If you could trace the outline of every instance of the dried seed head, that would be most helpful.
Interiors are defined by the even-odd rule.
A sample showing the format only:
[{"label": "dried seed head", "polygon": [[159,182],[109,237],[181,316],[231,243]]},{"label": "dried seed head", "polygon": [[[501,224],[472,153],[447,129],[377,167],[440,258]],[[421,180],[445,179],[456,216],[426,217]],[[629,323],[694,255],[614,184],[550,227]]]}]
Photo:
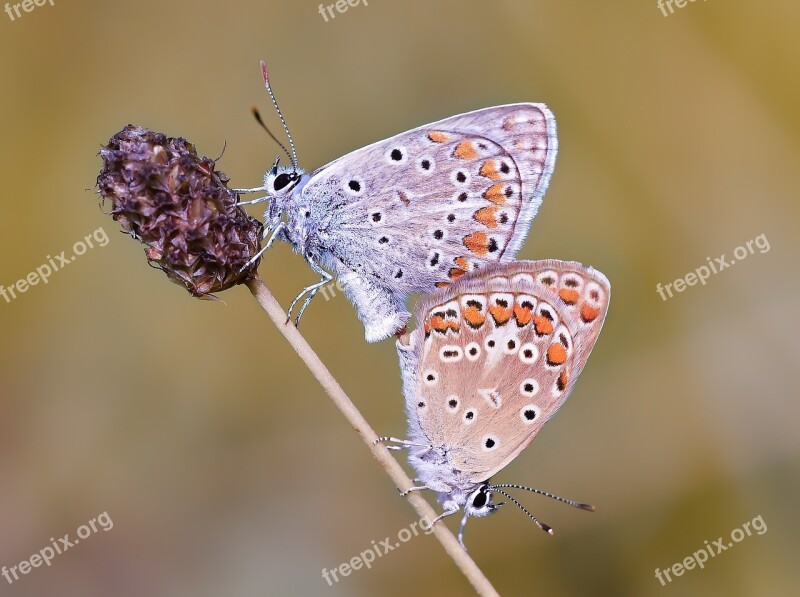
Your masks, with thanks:
[{"label": "dried seed head", "polygon": [[193,296],[205,296],[243,282],[254,275],[258,261],[244,271],[240,271],[259,250],[263,225],[236,205],[238,195],[227,187],[228,178],[215,168],[215,161],[197,154],[194,146],[183,138],[173,138],[133,125],[129,125],[112,137],[100,153],[104,163],[97,180],[100,195],[112,203],[111,215],[126,231],[146,245],[145,253],[149,262],[163,270],[173,282],[183,285]]}]

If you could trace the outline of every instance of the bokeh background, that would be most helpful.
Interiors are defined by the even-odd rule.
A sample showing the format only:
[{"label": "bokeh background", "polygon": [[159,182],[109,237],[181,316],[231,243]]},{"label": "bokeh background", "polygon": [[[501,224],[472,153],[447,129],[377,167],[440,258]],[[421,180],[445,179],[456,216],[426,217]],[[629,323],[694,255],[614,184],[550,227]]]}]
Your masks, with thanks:
[{"label": "bokeh background", "polygon": [[[100,144],[129,122],[189,138],[202,154],[217,157],[235,186],[255,186],[279,151],[253,121],[248,108],[257,103],[273,128],[279,128],[261,84],[258,61],[265,57],[305,168],[315,168],[358,147],[444,116],[511,101],[544,101],[556,114],[561,149],[550,189],[519,258],[571,258],[597,267],[612,280],[613,300],[604,332],[573,396],[532,445],[495,480],[524,483],[596,504],[595,515],[577,511],[529,494],[522,501],[558,532],[550,539],[511,507],[467,527],[469,551],[503,595],[797,595],[800,587],[796,558],[800,543],[798,251],[800,124],[800,4],[791,0],[691,3],[665,18],[654,1],[370,0],[325,23],[312,1],[54,1],[13,21],[0,12],[0,176],[0,282],[7,287],[102,225],[110,239],[13,301],[0,302],[0,564],[10,567],[106,510],[114,524],[11,585],[0,577],[0,595],[467,595],[471,589],[432,536],[421,536],[330,587],[320,575],[417,520],[413,512],[244,288],[223,293],[224,303],[194,300],[145,263],[142,249],[101,212],[93,190]],[[394,343],[367,345],[352,305],[340,297],[315,300],[301,324],[304,334],[378,432],[401,436],[405,427]],[[769,531],[751,537],[663,588],[653,575],[761,514]],[[771,246],[665,302],[655,289],[764,233]],[[285,246],[276,246],[259,270],[283,305],[316,276]]]}]

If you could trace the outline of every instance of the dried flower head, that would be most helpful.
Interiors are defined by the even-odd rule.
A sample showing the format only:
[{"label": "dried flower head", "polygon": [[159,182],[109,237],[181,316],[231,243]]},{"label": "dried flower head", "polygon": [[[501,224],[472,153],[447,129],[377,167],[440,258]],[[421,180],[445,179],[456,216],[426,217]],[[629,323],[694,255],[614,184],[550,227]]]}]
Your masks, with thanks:
[{"label": "dried flower head", "polygon": [[104,163],[97,180],[100,196],[112,202],[111,215],[126,231],[146,245],[145,253],[149,262],[163,270],[173,282],[183,285],[193,296],[205,296],[243,282],[254,274],[258,260],[244,271],[240,271],[259,250],[263,225],[236,205],[238,195],[227,187],[228,177],[215,169],[215,161],[197,154],[194,146],[183,138],[169,138],[162,134],[132,125],[128,125],[113,137],[100,153]]}]

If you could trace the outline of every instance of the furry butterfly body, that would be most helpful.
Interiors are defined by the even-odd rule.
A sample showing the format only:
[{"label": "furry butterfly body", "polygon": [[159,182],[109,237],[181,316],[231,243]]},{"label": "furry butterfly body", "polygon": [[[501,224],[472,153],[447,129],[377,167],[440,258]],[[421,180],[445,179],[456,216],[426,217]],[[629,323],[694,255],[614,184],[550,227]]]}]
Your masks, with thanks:
[{"label": "furry butterfly body", "polygon": [[308,174],[293,166],[271,168],[264,177],[264,186],[249,191],[266,191],[266,197],[247,203],[270,202],[265,214],[267,249],[276,239],[289,243],[321,277],[319,282],[304,289],[292,305],[305,296],[300,315],[318,289],[336,277],[364,323],[366,341],[379,341],[401,330],[410,317],[404,302],[413,293],[430,293],[455,281],[466,273],[486,265],[511,260],[521,246],[540,205],[552,175],[557,152],[556,123],[550,111],[543,104],[523,103],[483,109],[447,118],[358,149]]},{"label": "furry butterfly body", "polygon": [[[416,488],[436,491],[445,510],[443,516],[465,509],[462,528],[468,516],[485,516],[496,509],[490,494],[501,493],[519,505],[504,489],[519,486],[491,485],[489,479],[503,468],[527,446],[568,397],[598,337],[608,306],[611,287],[603,274],[574,262],[544,260],[495,265],[461,278],[456,284],[421,302],[417,312],[418,328],[397,342],[409,425],[409,440],[393,440],[409,450],[409,459],[422,485]],[[556,498],[575,506],[591,510],[587,505]],[[549,529],[528,513],[542,528]]]}]

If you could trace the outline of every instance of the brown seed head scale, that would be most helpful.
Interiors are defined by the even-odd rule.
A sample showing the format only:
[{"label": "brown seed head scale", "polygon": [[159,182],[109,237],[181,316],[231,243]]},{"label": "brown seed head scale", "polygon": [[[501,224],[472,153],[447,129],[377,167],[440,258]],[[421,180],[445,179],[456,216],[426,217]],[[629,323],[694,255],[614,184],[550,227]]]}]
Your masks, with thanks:
[{"label": "brown seed head scale", "polygon": [[259,250],[263,225],[236,205],[238,195],[227,187],[228,177],[215,169],[216,161],[197,155],[194,145],[182,138],[174,138],[134,125],[128,125],[113,137],[99,153],[104,163],[97,180],[100,195],[112,203],[111,215],[126,231],[146,245],[145,253],[149,262],[165,272],[172,281],[183,286],[194,296],[202,297],[244,282],[255,275],[258,261],[246,270],[239,272]]}]

